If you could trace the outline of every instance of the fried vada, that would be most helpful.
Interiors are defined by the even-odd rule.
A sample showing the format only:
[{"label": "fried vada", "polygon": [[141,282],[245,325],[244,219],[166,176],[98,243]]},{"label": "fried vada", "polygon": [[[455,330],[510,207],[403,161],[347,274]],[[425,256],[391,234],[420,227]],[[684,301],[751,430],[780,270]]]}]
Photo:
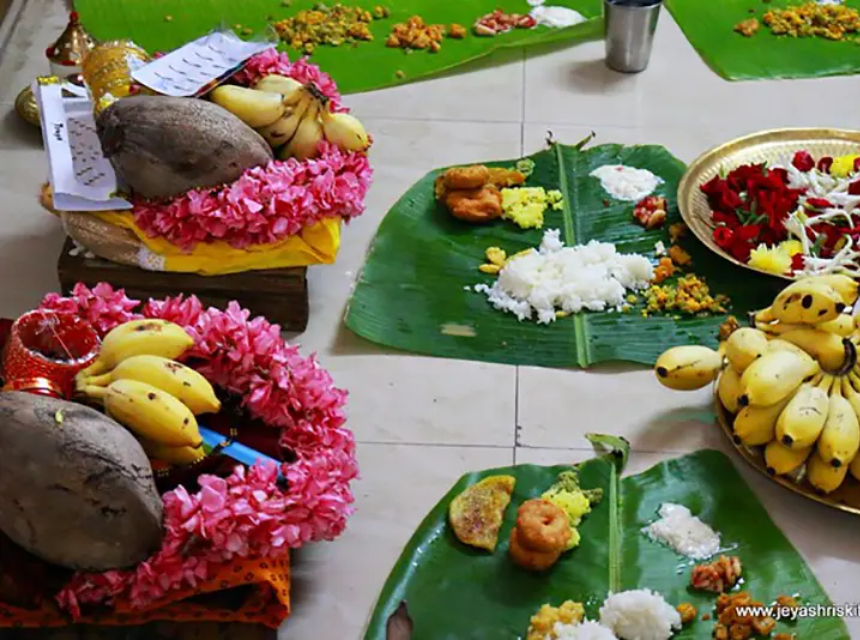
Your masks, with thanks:
[{"label": "fried vada", "polygon": [[541,552],[532,550],[523,545],[516,525],[511,530],[509,542],[509,555],[514,563],[523,568],[532,571],[545,571],[552,567],[559,559],[561,551],[549,552]]},{"label": "fried vada", "polygon": [[499,218],[503,214],[501,192],[494,186],[490,185],[479,189],[450,191],[446,196],[445,204],[453,216],[464,221],[476,223],[484,223]]},{"label": "fried vada", "polygon": [[521,542],[528,548],[540,552],[560,552],[566,549],[567,545],[570,540],[571,534],[568,516],[562,508],[546,499],[532,499],[524,502],[520,505],[516,524]]}]

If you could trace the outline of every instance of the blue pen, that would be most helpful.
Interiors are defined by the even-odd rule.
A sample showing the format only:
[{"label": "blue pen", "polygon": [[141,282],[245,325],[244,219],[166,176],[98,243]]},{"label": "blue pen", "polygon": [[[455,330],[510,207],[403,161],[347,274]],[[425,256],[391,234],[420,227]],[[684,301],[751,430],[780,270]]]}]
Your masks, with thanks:
[{"label": "blue pen", "polygon": [[220,453],[248,466],[253,466],[257,461],[273,462],[277,465],[278,471],[278,485],[285,485],[286,481],[281,472],[281,463],[275,459],[259,452],[238,442],[236,442],[225,436],[202,426],[199,426],[199,430],[205,445]]}]

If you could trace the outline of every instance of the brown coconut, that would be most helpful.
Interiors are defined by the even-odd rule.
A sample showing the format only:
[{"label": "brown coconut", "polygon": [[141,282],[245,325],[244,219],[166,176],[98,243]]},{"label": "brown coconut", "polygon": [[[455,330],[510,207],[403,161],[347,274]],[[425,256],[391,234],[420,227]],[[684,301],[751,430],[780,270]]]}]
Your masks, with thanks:
[{"label": "brown coconut", "polygon": [[122,426],[94,409],[65,401],[19,392],[4,392],[0,397],[0,530],[20,546],[45,561],[73,569],[100,571],[131,566],[147,558],[160,547],[162,536],[162,501],[156,489],[148,458],[135,438]]}]

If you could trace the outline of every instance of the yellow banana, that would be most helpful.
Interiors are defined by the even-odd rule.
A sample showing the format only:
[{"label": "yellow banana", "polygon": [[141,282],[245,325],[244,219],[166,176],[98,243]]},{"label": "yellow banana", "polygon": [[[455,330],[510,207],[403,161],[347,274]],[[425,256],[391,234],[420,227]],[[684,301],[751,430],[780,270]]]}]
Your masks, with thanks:
[{"label": "yellow banana", "polygon": [[198,447],[203,444],[195,418],[189,409],[176,398],[148,384],[132,380],[119,380],[106,387],[89,387],[84,390],[90,397],[99,398],[104,402],[106,413],[136,434],[152,442],[168,446],[183,447],[187,446]]},{"label": "yellow banana", "polygon": [[370,137],[361,122],[354,116],[344,113],[331,113],[329,108],[322,108],[321,115],[323,132],[325,139],[344,151],[360,152],[370,148]]},{"label": "yellow banana", "polygon": [[768,348],[768,352],[785,351],[791,352],[801,356],[807,356],[806,352],[796,345],[778,338],[774,338],[769,341]]},{"label": "yellow banana", "polygon": [[825,493],[831,493],[840,487],[846,478],[849,469],[847,464],[840,467],[835,467],[823,460],[817,453],[813,453],[808,460],[806,468],[806,478],[813,487],[819,491]]},{"label": "yellow banana", "polygon": [[765,449],[765,460],[767,473],[770,475],[786,475],[791,473],[800,468],[807,459],[812,453],[812,447],[804,449],[791,449],[774,440],[769,443]]},{"label": "yellow banana", "polygon": [[188,407],[194,415],[219,412],[221,405],[211,384],[198,372],[176,361],[158,356],[141,355],[128,358],[119,363],[111,372],[89,378],[84,382],[88,386],[107,386],[118,380],[134,380],[149,384],[175,397]]},{"label": "yellow banana", "polygon": [[300,99],[295,105],[288,108],[283,117],[274,123],[264,128],[258,129],[258,133],[268,142],[271,147],[276,149],[281,147],[291,140],[304,117],[313,100],[312,96],[302,87],[300,90]]},{"label": "yellow banana", "polygon": [[860,480],[860,454],[852,460],[849,466],[849,472],[855,479]]},{"label": "yellow banana", "polygon": [[853,361],[849,360],[849,347],[844,343],[848,340],[836,334],[809,327],[810,328],[797,329],[780,335],[781,340],[794,344],[818,361],[824,370],[832,372],[839,372],[849,361],[853,367]]},{"label": "yellow banana", "polygon": [[855,332],[855,320],[853,316],[843,313],[833,320],[815,325],[816,329],[832,333],[842,337],[849,337]]},{"label": "yellow banana", "polygon": [[150,458],[173,465],[186,466],[194,464],[202,460],[207,456],[204,447],[175,447],[167,446],[144,439],[139,439],[144,450]]},{"label": "yellow banana", "polygon": [[769,307],[755,312],[751,312],[750,314],[752,322],[751,323],[759,324],[760,323],[770,323],[775,321],[776,319],[773,315],[771,307]]},{"label": "yellow banana", "polygon": [[670,348],[659,357],[655,365],[655,372],[659,381],[666,387],[676,390],[693,390],[703,388],[716,379],[722,367],[722,357],[717,351],[700,345],[689,345]]},{"label": "yellow banana", "polygon": [[284,115],[285,109],[283,102],[283,96],[279,93],[272,93],[234,85],[221,85],[213,89],[209,94],[211,101],[230,112],[252,128],[265,127],[274,123]]},{"label": "yellow banana", "polygon": [[723,369],[718,382],[717,388],[718,396],[722,405],[731,413],[737,413],[738,409],[738,398],[741,392],[740,375],[730,366]]},{"label": "yellow banana", "polygon": [[806,380],[820,371],[820,367],[817,362],[807,355],[802,356],[788,351],[775,351],[766,354],[751,364],[743,374],[741,379],[742,393],[739,399],[739,406],[770,406],[788,397]]},{"label": "yellow banana", "polygon": [[289,77],[276,74],[271,74],[262,77],[253,87],[255,90],[260,91],[280,94],[283,98],[283,103],[285,107],[295,106],[301,98],[302,83]]},{"label": "yellow banana", "polygon": [[323,128],[319,118],[320,108],[320,102],[314,98],[291,139],[280,151],[279,158],[283,160],[290,158],[295,158],[299,160],[305,160],[315,157],[318,153],[319,144],[324,139]]},{"label": "yellow banana", "polygon": [[857,300],[860,293],[860,286],[857,281],[848,275],[840,274],[831,274],[808,277],[801,280],[809,280],[829,286],[839,293],[842,300],[846,306],[853,306]]},{"label": "yellow banana", "polygon": [[842,378],[831,392],[827,417],[824,426],[817,443],[817,450],[822,460],[835,467],[847,466],[860,450],[860,422],[851,402],[843,396],[843,390],[857,395],[846,378]]},{"label": "yellow banana", "polygon": [[78,381],[113,369],[119,362],[136,355],[157,355],[172,359],[178,358],[194,344],[193,338],[176,324],[161,319],[142,319],[128,322],[115,327],[103,339],[98,356],[94,363],[78,373]]},{"label": "yellow banana", "polygon": [[749,327],[743,327],[734,331],[725,342],[725,352],[729,363],[740,375],[754,361],[766,353],[768,349],[768,339],[766,334],[756,329]]},{"label": "yellow banana", "polygon": [[813,278],[809,278],[794,282],[783,290],[776,298],[771,308],[772,314],[778,321],[791,324],[816,324],[833,320],[845,309],[846,305],[837,291],[830,286]]},{"label": "yellow banana", "polygon": [[829,399],[828,392],[835,379],[827,374],[818,385],[811,383],[804,383],[791,399],[780,415],[776,425],[775,435],[777,440],[787,447],[795,449],[804,449],[813,446],[823,430],[829,408]]},{"label": "yellow banana", "polygon": [[774,440],[777,420],[789,402],[789,398],[773,405],[764,407],[750,406],[742,408],[735,418],[733,425],[734,439],[737,444],[742,443],[747,446],[757,446],[764,445]]}]

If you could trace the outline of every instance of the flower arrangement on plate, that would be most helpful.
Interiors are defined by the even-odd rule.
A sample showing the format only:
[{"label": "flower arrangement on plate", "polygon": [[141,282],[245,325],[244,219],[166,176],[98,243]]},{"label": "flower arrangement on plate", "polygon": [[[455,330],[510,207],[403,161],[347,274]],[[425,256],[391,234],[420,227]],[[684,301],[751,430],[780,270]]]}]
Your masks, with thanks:
[{"label": "flower arrangement on plate", "polygon": [[[223,431],[225,443],[236,440],[261,453],[254,463],[240,464],[218,453],[220,445],[208,455],[220,459],[221,465],[189,466],[170,489],[160,485],[161,545],[141,562],[126,568],[71,573],[34,608],[20,608],[9,602],[0,583],[0,622],[51,626],[76,621],[129,624],[156,619],[187,619],[188,611],[199,612],[195,619],[211,619],[204,604],[179,602],[189,597],[239,586],[257,586],[253,596],[233,612],[221,613],[217,619],[255,622],[277,627],[289,613],[289,551],[312,542],[335,539],[344,529],[352,510],[351,482],[358,474],[353,434],[344,427],[346,392],[334,386],[330,374],[281,338],[279,328],[232,303],[223,311],[205,307],[193,296],[151,300],[143,304],[104,283],[91,288],[78,284],[69,297],[47,294],[38,311],[88,324],[103,341],[98,358],[75,377],[91,397],[102,397],[121,381],[124,385],[139,384],[131,367],[120,376],[118,363],[108,361],[107,350],[117,348],[110,336],[129,323],[170,325],[187,341],[175,357],[218,394],[208,410],[227,407],[206,420],[209,429]],[[173,447],[198,427],[188,430],[188,419],[170,434],[161,427],[140,437],[141,420],[123,414],[109,399],[103,400],[107,415],[124,425],[140,442],[156,470],[159,456],[149,448],[158,437]],[[57,429],[63,428],[63,410],[56,413]],[[135,338],[131,337],[124,348],[128,356]],[[26,581],[36,583],[29,568]],[[106,393],[91,386],[108,385]],[[178,395],[191,409],[195,404]],[[4,565],[14,554],[4,554]],[[0,546],[8,544],[0,534]]]},{"label": "flower arrangement on plate", "polygon": [[759,270],[779,275],[796,276],[836,273],[860,275],[860,248],[860,155],[826,156],[815,157],[807,150],[799,150],[786,162],[749,163],[738,166],[724,174],[715,176],[699,187],[707,199],[714,225],[712,235],[715,244],[739,262]]}]

